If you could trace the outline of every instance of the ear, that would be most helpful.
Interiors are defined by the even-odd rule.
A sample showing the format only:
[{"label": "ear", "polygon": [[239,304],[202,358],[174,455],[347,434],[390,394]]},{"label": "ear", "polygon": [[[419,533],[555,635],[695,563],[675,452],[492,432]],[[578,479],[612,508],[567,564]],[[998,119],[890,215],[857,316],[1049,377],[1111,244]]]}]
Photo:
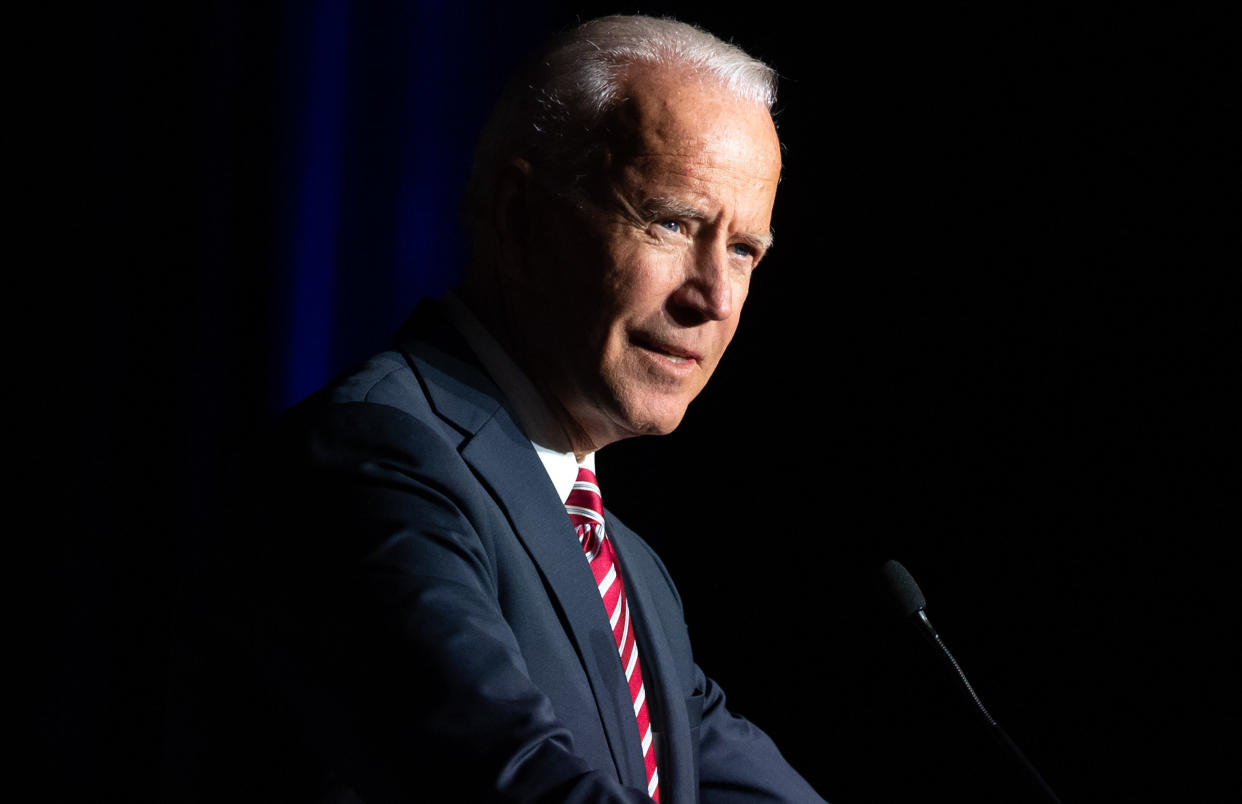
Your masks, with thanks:
[{"label": "ear", "polygon": [[501,271],[511,272],[523,266],[531,247],[532,166],[527,160],[515,157],[502,167],[497,177],[492,209],[492,223],[496,238],[498,255]]}]

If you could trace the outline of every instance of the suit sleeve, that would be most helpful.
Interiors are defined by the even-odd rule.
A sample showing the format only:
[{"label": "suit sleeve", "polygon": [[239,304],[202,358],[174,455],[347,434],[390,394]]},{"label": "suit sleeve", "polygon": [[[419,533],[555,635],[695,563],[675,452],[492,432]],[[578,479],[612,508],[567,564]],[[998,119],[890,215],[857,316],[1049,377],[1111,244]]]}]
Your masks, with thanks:
[{"label": "suit sleeve", "polygon": [[273,496],[262,541],[263,590],[257,610],[259,664],[272,690],[296,716],[299,737],[327,773],[368,802],[447,801],[650,802],[644,791],[621,788],[611,775],[594,770],[575,752],[571,734],[558,720],[547,697],[531,682],[522,654],[497,602],[497,570],[455,487],[473,481],[452,446],[410,415],[383,406],[353,403],[317,410],[308,422],[294,417],[275,464],[281,490]]},{"label": "suit sleeve", "polygon": [[824,800],[784,758],[770,737],[747,720],[728,711],[723,691],[695,665],[697,701],[692,706],[702,706],[699,740],[700,801],[704,804],[758,804],[762,802],[794,802],[798,804],[823,804]]}]

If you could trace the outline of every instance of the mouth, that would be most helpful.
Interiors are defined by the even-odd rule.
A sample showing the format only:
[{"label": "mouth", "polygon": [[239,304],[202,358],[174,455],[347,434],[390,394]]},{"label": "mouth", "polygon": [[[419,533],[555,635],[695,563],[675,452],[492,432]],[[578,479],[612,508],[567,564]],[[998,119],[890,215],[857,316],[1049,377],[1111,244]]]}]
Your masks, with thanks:
[{"label": "mouth", "polygon": [[702,355],[694,350],[655,338],[646,337],[640,335],[633,338],[634,343],[640,347],[659,356],[673,365],[697,364],[702,361]]}]

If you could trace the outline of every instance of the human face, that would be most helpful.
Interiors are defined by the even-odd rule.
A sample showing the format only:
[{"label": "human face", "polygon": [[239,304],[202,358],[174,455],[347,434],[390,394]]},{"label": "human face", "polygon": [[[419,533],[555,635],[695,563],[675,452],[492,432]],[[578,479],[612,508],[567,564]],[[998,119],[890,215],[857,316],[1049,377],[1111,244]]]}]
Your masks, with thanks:
[{"label": "human face", "polygon": [[536,226],[538,243],[523,312],[535,340],[524,349],[528,371],[548,394],[578,453],[633,435],[670,433],[713,373],[736,330],[752,273],[770,243],[770,218],[780,171],[779,143],[769,114],[762,106],[736,98],[709,81],[681,72],[643,68],[633,72],[626,86],[628,100],[614,113],[616,134],[606,175],[575,204],[547,204]]}]

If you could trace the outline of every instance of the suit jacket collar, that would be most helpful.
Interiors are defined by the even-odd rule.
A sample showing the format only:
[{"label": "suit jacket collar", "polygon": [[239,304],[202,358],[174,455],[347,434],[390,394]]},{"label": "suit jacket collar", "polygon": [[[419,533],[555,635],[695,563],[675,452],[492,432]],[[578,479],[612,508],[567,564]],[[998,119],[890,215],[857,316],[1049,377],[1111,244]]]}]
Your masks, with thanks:
[{"label": "suit jacket collar", "polygon": [[[434,410],[463,434],[459,452],[503,509],[519,539],[547,582],[547,587],[573,641],[591,687],[621,782],[630,786],[646,787],[640,740],[627,685],[611,631],[602,615],[598,590],[564,507],[534,449],[502,402],[502,394],[478,364],[464,340],[432,302],[422,301],[398,334],[397,343],[421,379]],[[633,610],[641,606],[642,593],[631,589],[628,577],[625,581]],[[659,650],[649,649],[653,666],[659,667]],[[653,634],[650,623],[643,623],[643,634]]]},{"label": "suit jacket collar", "polygon": [[435,412],[466,435],[473,435],[502,408],[503,395],[474,357],[464,339],[442,314],[436,302],[426,299],[420,302],[396,335],[396,345],[414,367]]}]

